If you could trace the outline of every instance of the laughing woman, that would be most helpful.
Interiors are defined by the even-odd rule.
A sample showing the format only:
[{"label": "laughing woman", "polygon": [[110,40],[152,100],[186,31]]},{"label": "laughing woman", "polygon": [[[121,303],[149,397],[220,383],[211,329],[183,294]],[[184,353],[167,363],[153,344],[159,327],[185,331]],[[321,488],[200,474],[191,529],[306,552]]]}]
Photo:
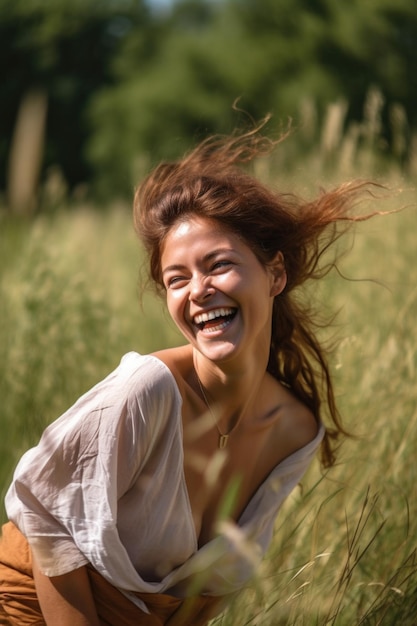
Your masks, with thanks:
[{"label": "laughing woman", "polygon": [[[136,230],[148,254],[150,278],[165,298],[168,311],[186,340],[185,345],[146,355],[131,352],[122,358],[120,366],[46,429],[38,445],[21,458],[5,500],[9,521],[4,527],[0,553],[0,623],[14,626],[28,624],[55,626],[204,625],[225,606],[230,598],[248,582],[271,541],[275,519],[284,499],[301,479],[319,447],[323,466],[333,465],[336,440],[344,431],[337,414],[326,356],[314,333],[314,321],[294,298],[294,290],[326,273],[320,263],[323,251],[342,233],[338,227],[356,219],[349,211],[364,187],[346,185],[308,202],[271,191],[240,168],[243,163],[269,151],[274,145],[257,130],[246,134],[206,140],[180,162],[159,165],[138,188],[133,206]],[[234,525],[249,551],[242,551],[229,529]]]}]

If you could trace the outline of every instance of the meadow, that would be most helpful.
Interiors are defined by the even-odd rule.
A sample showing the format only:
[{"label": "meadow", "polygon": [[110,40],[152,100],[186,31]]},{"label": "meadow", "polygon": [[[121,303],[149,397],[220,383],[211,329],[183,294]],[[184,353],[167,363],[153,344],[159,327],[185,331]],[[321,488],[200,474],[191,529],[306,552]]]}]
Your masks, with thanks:
[{"label": "meadow", "polygon": [[[339,404],[347,428],[357,436],[343,442],[336,467],[322,473],[317,462],[286,503],[277,521],[275,538],[257,579],[240,595],[224,615],[213,621],[213,626],[294,626],[415,625],[417,621],[417,447],[417,271],[415,235],[417,228],[416,197],[409,180],[392,175],[392,187],[403,187],[402,193],[381,193],[385,199],[370,199],[367,209],[390,210],[406,206],[405,210],[361,223],[344,239],[339,268],[303,294],[326,315],[338,314],[332,326],[323,331],[323,338],[333,344],[331,359]],[[143,293],[139,281],[142,256],[133,232],[129,207],[119,203],[105,209],[73,203],[29,221],[12,219],[2,212],[0,222],[0,481],[1,501],[10,482],[13,468],[21,454],[37,441],[43,428],[65,410],[75,399],[117,365],[122,355],[130,350],[146,352],[181,342],[159,299],[151,293]],[[331,186],[335,180],[316,177],[316,171],[299,166],[285,179],[291,189],[309,194],[320,185]]]}]

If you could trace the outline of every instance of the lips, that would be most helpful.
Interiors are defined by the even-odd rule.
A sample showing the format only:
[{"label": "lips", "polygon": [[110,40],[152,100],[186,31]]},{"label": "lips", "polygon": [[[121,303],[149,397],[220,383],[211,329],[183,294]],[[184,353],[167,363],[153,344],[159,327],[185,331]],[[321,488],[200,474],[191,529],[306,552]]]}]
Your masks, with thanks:
[{"label": "lips", "polygon": [[208,330],[212,331],[220,330],[226,326],[234,317],[238,309],[229,307],[220,307],[220,308],[209,310],[211,311],[204,312],[195,316],[193,321],[198,326],[200,330]]}]

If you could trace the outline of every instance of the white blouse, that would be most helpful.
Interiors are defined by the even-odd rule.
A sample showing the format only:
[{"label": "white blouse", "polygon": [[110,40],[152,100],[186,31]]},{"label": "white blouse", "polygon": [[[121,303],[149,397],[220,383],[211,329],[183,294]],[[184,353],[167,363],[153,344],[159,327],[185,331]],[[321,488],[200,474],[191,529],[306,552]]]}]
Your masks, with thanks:
[{"label": "white blouse", "polygon": [[183,464],[182,399],[174,377],[165,364],[155,357],[131,352],[123,357],[117,369],[83,396],[66,412],[46,429],[38,445],[25,453],[16,468],[13,481],[6,496],[6,509],[9,517],[27,538],[41,571],[48,576],[60,575],[89,563],[106,579],[146,611],[143,603],[128,592],[154,592],[182,596],[190,578],[199,578],[201,592],[210,595],[225,595],[235,592],[247,582],[269,546],[275,518],[282,503],[299,481],[310,463],[324,435],[323,425],[314,440],[281,462],[258,489],[241,516],[236,527],[229,527],[204,546],[199,548],[185,481]]}]

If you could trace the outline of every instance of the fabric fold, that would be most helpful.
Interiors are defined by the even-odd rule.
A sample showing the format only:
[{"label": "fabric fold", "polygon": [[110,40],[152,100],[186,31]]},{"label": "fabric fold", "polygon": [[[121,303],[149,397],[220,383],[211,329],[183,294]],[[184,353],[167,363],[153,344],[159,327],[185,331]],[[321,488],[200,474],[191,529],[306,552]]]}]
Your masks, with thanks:
[{"label": "fabric fold", "polygon": [[[197,626],[204,626],[216,614],[222,599],[208,596],[191,597],[184,600],[165,594],[139,593],[135,594],[144,604],[150,613],[146,613],[106,580],[92,567],[88,565],[87,570],[101,626],[183,626],[188,623]],[[32,562],[30,548],[25,538],[12,522],[7,522],[2,529],[2,537],[0,541],[0,626],[45,626],[38,600],[32,570]]]}]

